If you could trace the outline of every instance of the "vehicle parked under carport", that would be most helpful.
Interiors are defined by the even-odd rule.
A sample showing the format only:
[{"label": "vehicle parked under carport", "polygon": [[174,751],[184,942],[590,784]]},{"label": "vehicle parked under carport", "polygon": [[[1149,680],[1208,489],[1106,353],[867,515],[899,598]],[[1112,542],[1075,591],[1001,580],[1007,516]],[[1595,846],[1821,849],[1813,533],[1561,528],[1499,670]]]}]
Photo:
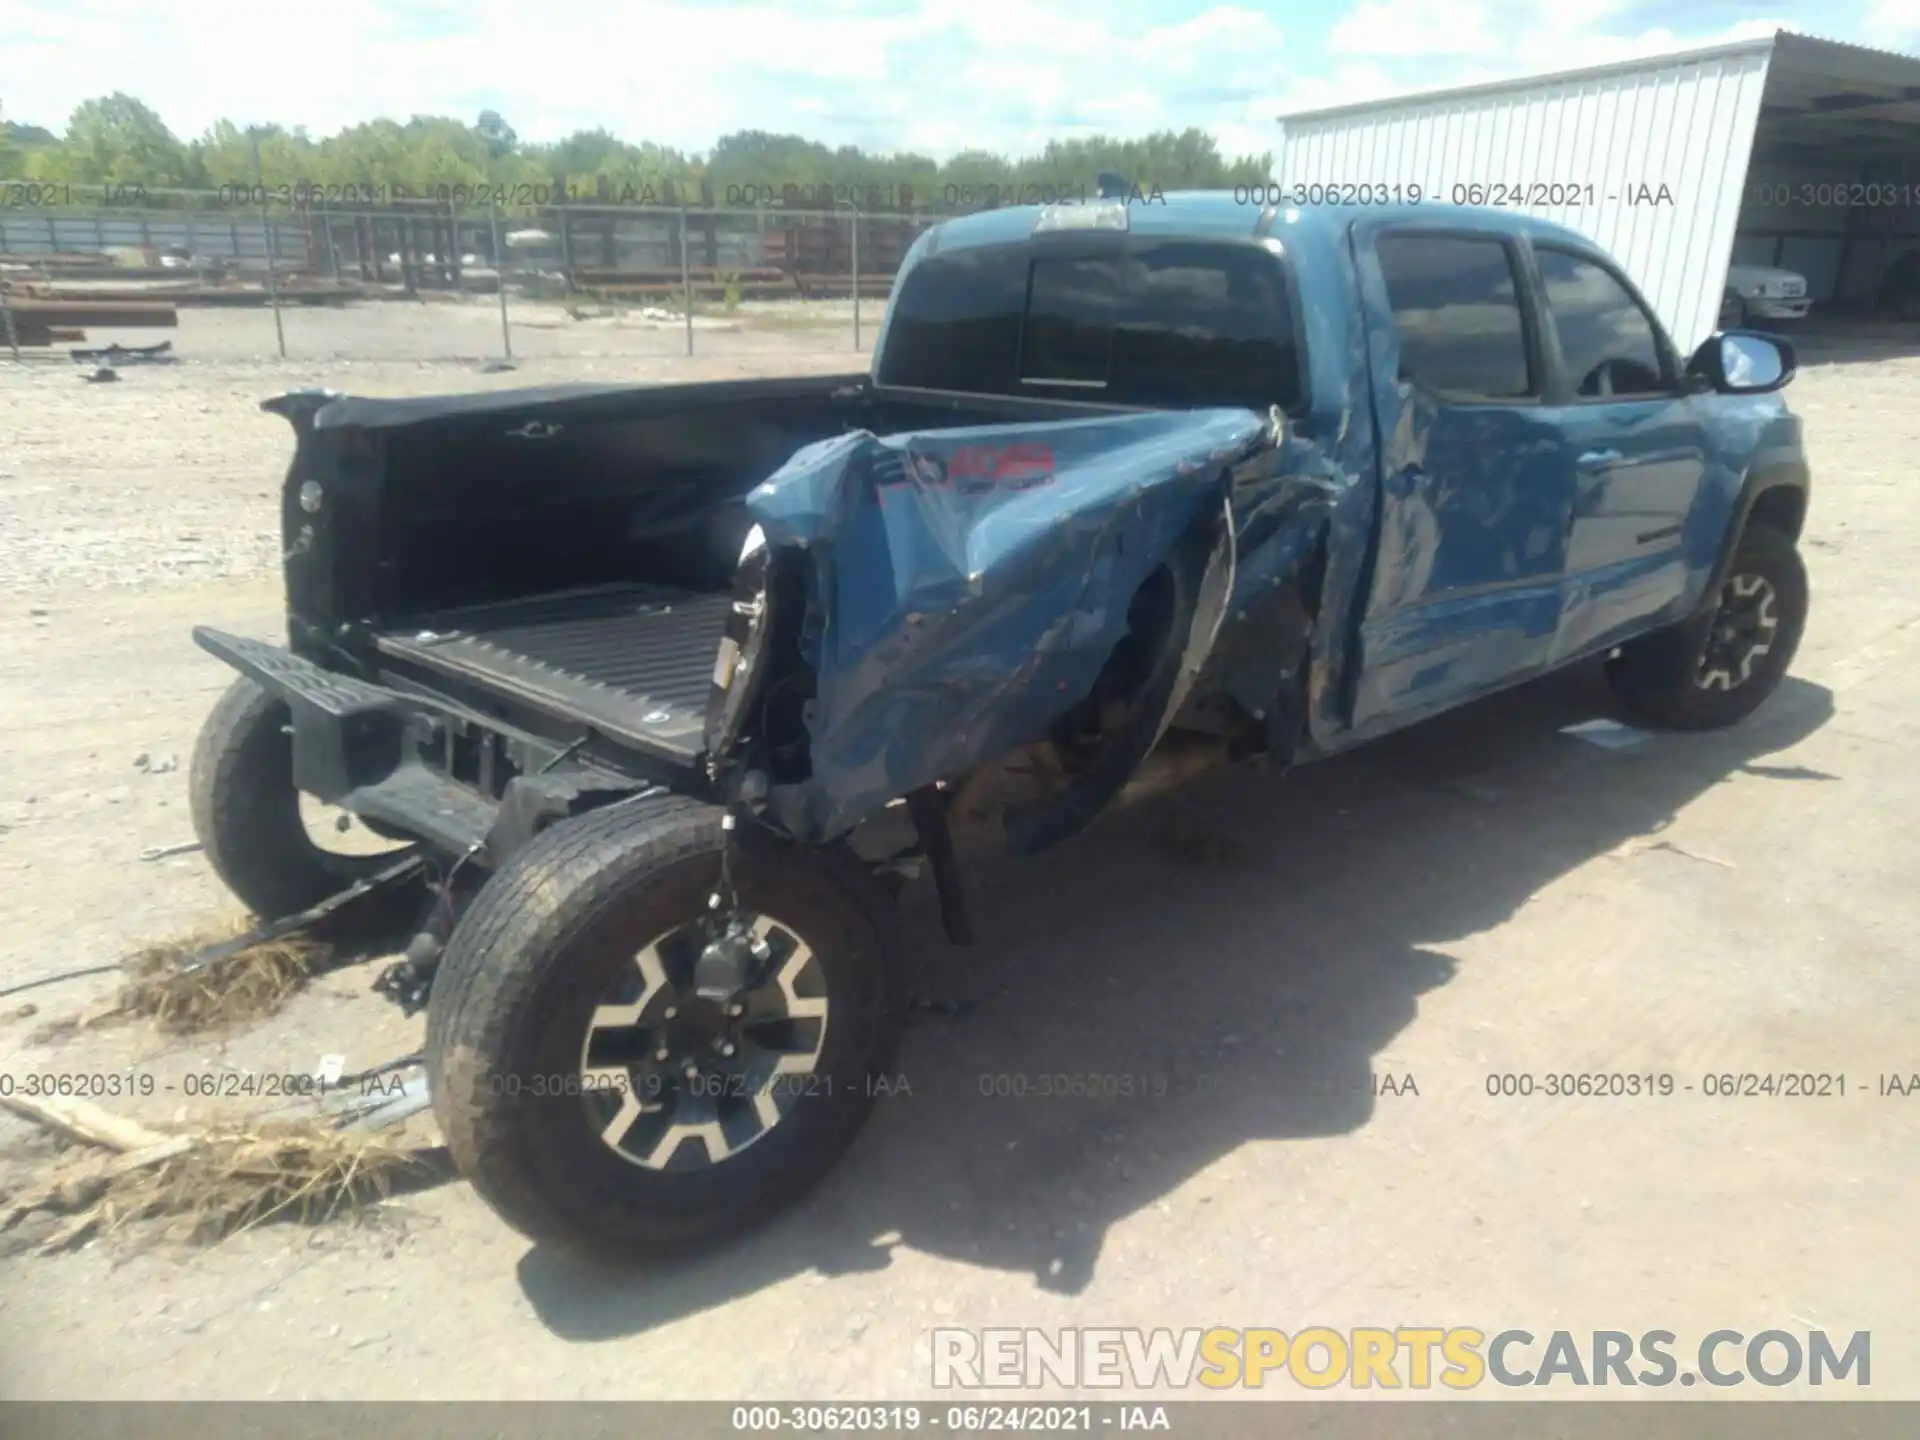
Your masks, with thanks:
[{"label": "vehicle parked under carport", "polygon": [[1721,329],[1737,329],[1755,321],[1797,322],[1806,318],[1811,308],[1806,278],[1798,273],[1774,266],[1736,264],[1729,266],[1718,322]]}]

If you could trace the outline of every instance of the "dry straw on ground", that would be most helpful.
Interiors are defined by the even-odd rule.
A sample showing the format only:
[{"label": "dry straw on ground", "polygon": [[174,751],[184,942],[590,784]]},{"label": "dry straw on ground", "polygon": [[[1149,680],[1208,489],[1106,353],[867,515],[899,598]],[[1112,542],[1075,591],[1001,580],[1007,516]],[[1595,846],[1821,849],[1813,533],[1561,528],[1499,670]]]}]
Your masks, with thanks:
[{"label": "dry straw on ground", "polygon": [[232,1127],[193,1137],[192,1143],[164,1159],[107,1177],[96,1199],[77,1217],[91,1233],[110,1233],[134,1221],[162,1220],[161,1233],[197,1243],[211,1242],[273,1219],[318,1224],[386,1199],[398,1189],[427,1178],[432,1165],[421,1151],[366,1136],[344,1133],[322,1122]]},{"label": "dry straw on ground", "polygon": [[146,1221],[143,1235],[208,1244],[270,1220],[318,1224],[359,1211],[400,1191],[415,1189],[445,1177],[440,1152],[410,1147],[364,1134],[344,1132],[324,1120],[227,1124],[192,1134],[168,1135],[84,1105],[8,1101],[7,1108],[97,1148],[65,1151],[50,1177],[29,1194],[17,1198],[0,1220],[0,1231],[11,1230],[38,1215],[37,1248],[54,1251]]},{"label": "dry straw on ground", "polygon": [[127,958],[127,976],[114,1013],[151,1017],[160,1029],[173,1033],[188,1033],[258,1020],[279,1010],[325,962],[327,947],[299,934],[263,941],[195,968],[188,968],[195,957],[210,947],[246,933],[253,923],[249,920],[148,947]]}]

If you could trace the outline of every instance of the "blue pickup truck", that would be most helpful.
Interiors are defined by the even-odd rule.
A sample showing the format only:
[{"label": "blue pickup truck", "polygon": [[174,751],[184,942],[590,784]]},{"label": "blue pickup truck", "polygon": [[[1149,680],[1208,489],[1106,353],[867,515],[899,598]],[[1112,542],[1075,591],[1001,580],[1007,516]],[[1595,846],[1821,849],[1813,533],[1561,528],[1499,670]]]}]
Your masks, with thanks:
[{"label": "blue pickup truck", "polygon": [[[1803,631],[1809,590],[1797,549],[1809,488],[1799,426],[1778,395],[1795,370],[1787,342],[1739,330],[1680,354],[1619,266],[1574,232],[1497,211],[1249,208],[1219,194],[1004,210],[940,223],[906,257],[868,373],[672,387],[578,387],[383,401],[304,391],[266,402],[297,435],[283,500],[288,637],[282,646],[201,628],[196,641],[240,673],[205,725],[190,777],[196,826],[217,873],[255,913],[285,917],[398,875],[413,939],[378,984],[426,1022],[431,1101],[456,1161],[501,1216],[530,1235],[599,1256],[643,1255],[738,1231],[791,1201],[848,1146],[892,1064],[905,1001],[888,911],[909,878],[930,874],[950,937],[972,939],[962,860],[982,844],[1038,853],[1170,774],[1247,759],[1285,765],[1324,756],[1587,657],[1602,657],[1627,710],[1670,727],[1735,724],[1778,686]],[[303,818],[301,795],[354,817],[392,850],[348,849]]]}]

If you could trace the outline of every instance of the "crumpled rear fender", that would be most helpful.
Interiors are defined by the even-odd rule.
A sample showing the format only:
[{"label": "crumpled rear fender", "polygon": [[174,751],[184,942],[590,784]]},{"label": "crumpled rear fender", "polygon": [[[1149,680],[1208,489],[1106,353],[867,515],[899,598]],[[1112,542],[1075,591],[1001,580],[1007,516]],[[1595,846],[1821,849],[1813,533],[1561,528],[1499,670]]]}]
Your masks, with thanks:
[{"label": "crumpled rear fender", "polygon": [[1165,728],[1211,648],[1234,585],[1228,471],[1278,438],[1276,418],[1237,409],[1119,415],[1081,421],[966,428],[881,437],[861,431],[808,447],[748,496],[747,506],[771,553],[803,554],[808,600],[800,650],[815,683],[806,717],[811,775],[772,788],[769,817],[799,840],[820,841],[844,834],[897,798],[938,780],[953,780],[1039,737],[1088,693],[1126,631],[1132,599],[1155,570],[1177,558],[1199,556],[1193,603],[1185,612],[1165,703],[1141,754]]}]

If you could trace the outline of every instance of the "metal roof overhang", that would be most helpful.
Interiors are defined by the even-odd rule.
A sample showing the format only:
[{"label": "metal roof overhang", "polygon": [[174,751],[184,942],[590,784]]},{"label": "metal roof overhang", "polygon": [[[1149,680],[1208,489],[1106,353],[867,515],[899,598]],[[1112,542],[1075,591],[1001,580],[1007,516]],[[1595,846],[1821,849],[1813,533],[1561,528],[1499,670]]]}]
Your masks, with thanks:
[{"label": "metal roof overhang", "polygon": [[1771,52],[1754,149],[1771,159],[1830,159],[1836,150],[1847,151],[1861,161],[1912,159],[1920,166],[1920,57],[1780,31],[1756,39],[1670,52],[1573,70],[1523,76],[1467,86],[1413,92],[1281,115],[1281,122],[1317,120],[1389,108],[1416,107],[1505,92],[1524,91],[1733,55]]},{"label": "metal roof overhang", "polygon": [[1920,171],[1920,58],[1780,31],[1775,40],[1754,145],[1755,154],[1774,160],[1828,161],[1839,150],[1858,162],[1910,160]]}]

